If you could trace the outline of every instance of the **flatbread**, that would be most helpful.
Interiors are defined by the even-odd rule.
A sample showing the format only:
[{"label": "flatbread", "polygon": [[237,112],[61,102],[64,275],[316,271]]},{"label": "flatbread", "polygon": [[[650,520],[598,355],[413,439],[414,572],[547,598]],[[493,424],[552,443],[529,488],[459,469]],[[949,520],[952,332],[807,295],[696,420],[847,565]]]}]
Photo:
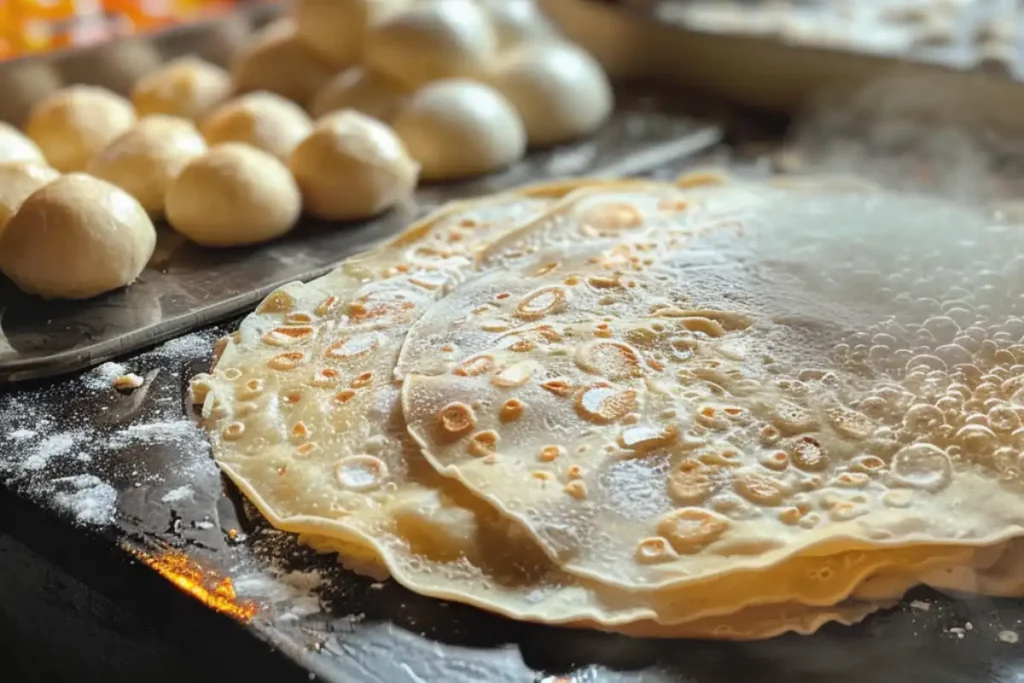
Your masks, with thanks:
[{"label": "flatbread", "polygon": [[[440,380],[443,392],[466,389],[447,377],[476,377],[455,372],[473,355],[497,343],[504,355],[551,346],[546,321],[480,330],[476,322],[495,313],[490,301],[454,314],[479,298],[480,283],[496,278],[522,286],[564,268],[586,270],[598,263],[603,278],[624,265],[635,278],[651,255],[688,253],[700,265],[712,253],[699,240],[740,231],[739,219],[770,204],[773,194],[761,187],[715,185],[715,177],[674,187],[643,182],[573,181],[449,206],[372,252],[350,260],[321,280],[287,286],[269,296],[226,344],[215,371],[193,383],[220,466],[276,527],[301,534],[301,540],[324,552],[338,551],[347,567],[381,578],[389,573],[415,592],[469,603],[517,619],[667,637],[758,638],[786,631],[809,632],[829,621],[857,621],[909,585],[910,578],[973,565],[972,537],[892,539],[884,550],[861,551],[879,541],[830,536],[783,551],[733,542],[724,561],[719,545],[710,565],[698,563],[667,581],[623,581],[573,562],[546,545],[528,519],[456,476],[439,461],[437,447],[423,436],[431,401],[409,401],[412,393]],[[728,363],[747,371],[745,345],[757,316],[726,317],[675,307],[629,321],[649,345],[670,327],[698,335],[716,366],[697,368],[692,385],[717,384],[722,391],[739,391]],[[634,227],[628,211],[620,215],[623,195],[663,217]],[[558,323],[576,335],[607,340],[599,322],[572,319]],[[847,599],[877,577],[871,600]],[[407,414],[398,408],[399,381],[405,378]],[[408,426],[425,446],[429,461],[406,431]],[[485,272],[478,280],[465,282],[475,268]],[[558,268],[549,269],[551,255],[558,255]],[[606,290],[603,280],[585,285]],[[525,339],[524,351],[508,348]]]},{"label": "flatbread", "polygon": [[[737,187],[718,193],[596,191],[571,196],[550,212],[482,252],[480,261],[503,265],[468,282],[426,312],[407,335],[399,365],[405,418],[430,463],[524,526],[553,560],[572,574],[629,589],[658,589],[743,569],[768,568],[795,554],[933,544],[990,545],[1024,533],[1018,461],[1024,400],[1014,368],[1023,361],[1019,268],[1000,255],[1024,248],[1021,230],[986,223],[981,213],[934,200],[874,193],[799,192]],[[599,245],[603,236],[596,226],[633,234],[595,256],[570,236],[581,235]]]}]

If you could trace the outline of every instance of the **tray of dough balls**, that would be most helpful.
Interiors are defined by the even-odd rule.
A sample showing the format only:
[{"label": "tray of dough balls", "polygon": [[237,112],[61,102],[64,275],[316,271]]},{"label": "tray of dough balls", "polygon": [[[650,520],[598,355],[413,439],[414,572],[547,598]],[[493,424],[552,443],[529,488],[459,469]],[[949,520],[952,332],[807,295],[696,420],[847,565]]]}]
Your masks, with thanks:
[{"label": "tray of dough balls", "polygon": [[[21,127],[0,127],[0,257],[0,382],[7,383],[75,371],[241,312],[284,283],[315,278],[354,253],[381,244],[442,203],[558,178],[636,175],[706,148],[719,140],[716,126],[678,113],[652,95],[614,89],[599,64],[584,50],[564,37],[533,2],[469,0],[305,0],[248,38],[226,69],[190,55],[171,60],[142,75],[124,96],[94,85],[69,84],[35,102]],[[445,245],[419,246],[439,260],[446,258]]]}]

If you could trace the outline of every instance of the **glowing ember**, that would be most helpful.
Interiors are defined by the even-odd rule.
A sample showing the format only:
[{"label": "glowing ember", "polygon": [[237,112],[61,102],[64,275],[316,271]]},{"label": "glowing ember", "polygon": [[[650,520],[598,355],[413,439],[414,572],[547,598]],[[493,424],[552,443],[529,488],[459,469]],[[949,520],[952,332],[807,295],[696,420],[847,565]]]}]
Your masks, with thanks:
[{"label": "glowing ember", "polygon": [[152,556],[130,548],[129,551],[147,565],[169,580],[180,589],[194,597],[212,609],[230,616],[241,622],[248,622],[258,611],[256,604],[246,601],[239,601],[231,577],[221,577],[214,573],[203,568],[183,553],[174,551],[158,556]]}]

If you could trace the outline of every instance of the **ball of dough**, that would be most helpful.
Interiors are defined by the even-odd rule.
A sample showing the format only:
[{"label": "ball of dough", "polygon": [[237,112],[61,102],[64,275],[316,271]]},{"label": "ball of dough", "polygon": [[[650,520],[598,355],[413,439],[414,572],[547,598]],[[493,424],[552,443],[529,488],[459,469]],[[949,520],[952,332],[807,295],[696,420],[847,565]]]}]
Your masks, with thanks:
[{"label": "ball of dough", "polygon": [[412,156],[421,165],[421,177],[426,180],[454,180],[496,171],[522,158],[526,147],[526,135],[522,121],[510,102],[493,88],[473,81],[453,79],[433,83],[414,94],[396,116],[392,125]]},{"label": "ball of dough", "polygon": [[37,190],[60,176],[59,172],[41,162],[0,162],[0,229],[16,211],[28,196]]},{"label": "ball of dough", "polygon": [[571,44],[550,42],[546,43],[525,44],[511,51],[501,62],[490,82],[515,106],[524,123],[530,146],[544,146],[562,143],[591,134],[607,121],[612,112],[614,100],[611,86],[601,66],[583,49]]},{"label": "ball of dough", "polygon": [[226,70],[195,57],[185,57],[170,62],[139,80],[132,91],[131,98],[138,116],[165,114],[197,121],[229,97],[232,89],[231,78]]},{"label": "ball of dough", "polygon": [[45,163],[45,158],[41,150],[34,142],[12,126],[6,123],[0,122],[0,161],[7,162],[15,162],[20,161]]},{"label": "ball of dough", "polygon": [[211,149],[187,164],[172,183],[166,196],[166,215],[171,226],[184,236],[203,246],[235,246],[269,241],[286,233],[295,226],[301,211],[301,197],[294,179],[286,166],[272,155],[242,143],[226,143]]},{"label": "ball of dough", "polygon": [[283,24],[264,34],[260,39],[241,51],[232,63],[231,74],[236,91],[241,93],[261,90],[275,93],[303,105],[335,74],[334,68],[324,62],[312,51],[299,41],[290,25]]},{"label": "ball of dough", "polygon": [[116,139],[93,158],[87,167],[88,173],[116,185],[133,196],[152,217],[161,216],[164,211],[164,197],[171,182],[188,162],[206,151],[206,143],[193,124],[186,119],[160,115],[153,115],[143,119],[133,128]]},{"label": "ball of dough", "polygon": [[145,267],[155,248],[156,232],[148,215],[135,199],[114,185],[85,174],[73,173],[53,180],[29,196],[0,232],[0,269],[24,291],[47,298],[86,299],[127,285],[135,280]]},{"label": "ball of dough", "polygon": [[82,171],[94,155],[117,137],[132,127],[136,121],[133,107],[126,99],[104,89],[93,86],[76,85],[61,90],[40,102],[32,111],[26,125],[26,133],[42,150],[49,164],[61,172]]},{"label": "ball of dough", "polygon": [[287,160],[295,146],[312,131],[312,121],[303,109],[293,102],[273,93],[265,92],[253,92],[227,102],[212,112],[201,124],[201,130],[208,143],[212,145],[228,142],[243,142],[269,153],[283,161]]},{"label": "ball of dough", "polygon": [[554,26],[537,6],[535,0],[478,0],[488,15],[498,40],[499,50],[504,51],[526,43],[544,41],[557,37],[558,33]]},{"label": "ball of dough", "polygon": [[296,28],[296,34],[302,42],[327,63],[337,68],[350,66],[358,62],[362,54],[365,36],[369,27],[410,5],[413,0],[296,0],[292,12]]},{"label": "ball of dough", "polygon": [[309,107],[313,116],[318,118],[334,111],[352,109],[385,122],[390,121],[411,91],[385,77],[360,67],[353,67],[340,73],[326,84],[317,94]]},{"label": "ball of dough", "polygon": [[486,14],[481,7],[471,0],[435,0],[434,2],[420,3],[381,22],[371,29],[367,36],[363,62],[371,69],[412,89],[443,78],[481,78],[490,70],[497,55],[497,37]]},{"label": "ball of dough", "polygon": [[377,215],[411,196],[417,182],[418,166],[410,157],[403,144],[390,128],[376,120],[354,111],[345,111],[332,114],[321,120],[310,135],[295,149],[290,160],[290,169],[300,188],[307,211],[321,218],[331,220],[357,220]]}]

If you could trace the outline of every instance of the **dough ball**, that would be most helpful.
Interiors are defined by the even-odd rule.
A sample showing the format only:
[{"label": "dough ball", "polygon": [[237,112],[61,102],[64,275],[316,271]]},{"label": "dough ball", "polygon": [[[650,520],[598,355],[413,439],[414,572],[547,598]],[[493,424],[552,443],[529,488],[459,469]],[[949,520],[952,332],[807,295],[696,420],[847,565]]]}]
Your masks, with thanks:
[{"label": "dough ball", "polygon": [[231,74],[236,92],[269,91],[301,104],[308,103],[313,96],[335,73],[334,69],[298,40],[292,27],[287,23],[266,30],[262,38],[241,51],[232,63]]},{"label": "dough ball", "polygon": [[501,62],[491,82],[514,106],[523,120],[530,146],[544,146],[562,143],[594,133],[611,116],[614,100],[611,86],[601,66],[583,49],[571,44],[550,42],[546,43],[525,44],[511,51]]},{"label": "dough ball", "polygon": [[228,142],[243,142],[269,153],[285,162],[294,148],[312,129],[312,121],[303,109],[293,102],[270,92],[253,92],[229,101],[216,109],[201,123],[201,130],[208,143],[212,145]]},{"label": "dough ball", "polygon": [[418,168],[395,133],[383,123],[354,111],[344,111],[329,115],[319,122],[312,133],[295,149],[290,160],[290,168],[301,190],[307,212],[321,218],[331,220],[357,220],[377,215],[411,196],[416,186]]},{"label": "dough ball", "polygon": [[301,211],[301,197],[297,186],[287,167],[272,155],[242,143],[226,143],[211,149],[187,164],[172,183],[166,196],[166,215],[171,226],[184,236],[201,245],[218,247],[244,245],[269,241],[286,233],[295,226]]},{"label": "dough ball", "polygon": [[155,248],[156,232],[148,215],[135,199],[116,186],[83,173],[74,173],[57,178],[30,195],[6,224],[0,236],[0,269],[25,292],[48,298],[86,299],[127,285],[135,280],[145,267]]},{"label": "dough ball", "polygon": [[358,62],[362,54],[365,37],[368,28],[394,13],[409,6],[413,0],[296,0],[292,9],[297,35],[301,41],[327,63],[337,68],[350,66]]},{"label": "dough ball", "polygon": [[59,172],[40,162],[0,162],[0,229],[29,195],[60,176]]},{"label": "dough ball", "polygon": [[23,161],[46,162],[42,151],[34,142],[12,126],[6,123],[0,122],[0,162],[12,162]]},{"label": "dough ball", "polygon": [[23,126],[33,106],[62,87],[63,82],[58,72],[51,63],[34,60],[22,60],[4,64],[0,72],[0,121],[5,121],[17,126]]},{"label": "dough ball", "polygon": [[490,19],[498,40],[499,50],[504,51],[526,43],[545,41],[558,37],[558,31],[547,18],[534,0],[478,0]]},{"label": "dough ball", "polygon": [[163,61],[160,53],[149,38],[128,38],[106,41],[78,50],[71,50],[57,56],[60,71],[67,83],[83,84],[105,88],[119,94],[128,94],[139,79],[158,68]]},{"label": "dough ball", "polygon": [[454,79],[433,83],[414,94],[394,119],[393,126],[412,156],[421,165],[421,177],[426,180],[451,180],[489,173],[505,167],[523,157],[526,146],[526,135],[522,121],[510,102],[493,88],[473,81]]},{"label": "dough ball", "polygon": [[314,117],[319,118],[331,112],[346,109],[352,109],[385,122],[390,121],[411,91],[385,77],[360,67],[351,67],[330,80],[317,94],[310,106],[310,110]]},{"label": "dough ball", "polygon": [[436,0],[431,2],[420,3],[379,23],[368,32],[363,62],[371,69],[412,89],[439,79],[460,77],[481,78],[489,71],[497,54],[497,37],[484,10],[472,0]]},{"label": "dough ball", "polygon": [[195,57],[185,57],[169,63],[142,78],[132,91],[132,101],[139,116],[154,114],[165,114],[197,121],[229,97],[232,89],[231,78],[226,70]]},{"label": "dough ball", "polygon": [[164,197],[171,182],[188,162],[206,151],[205,141],[191,122],[185,119],[161,115],[154,115],[145,118],[133,128],[116,139],[91,160],[87,168],[88,173],[116,185],[133,196],[152,217],[161,216],[164,211]]},{"label": "dough ball", "polygon": [[70,172],[83,170],[94,155],[117,137],[132,127],[136,121],[133,107],[126,99],[102,88],[93,86],[75,85],[61,90],[40,102],[32,111],[26,125],[26,133],[42,150],[49,164],[61,172]]}]

